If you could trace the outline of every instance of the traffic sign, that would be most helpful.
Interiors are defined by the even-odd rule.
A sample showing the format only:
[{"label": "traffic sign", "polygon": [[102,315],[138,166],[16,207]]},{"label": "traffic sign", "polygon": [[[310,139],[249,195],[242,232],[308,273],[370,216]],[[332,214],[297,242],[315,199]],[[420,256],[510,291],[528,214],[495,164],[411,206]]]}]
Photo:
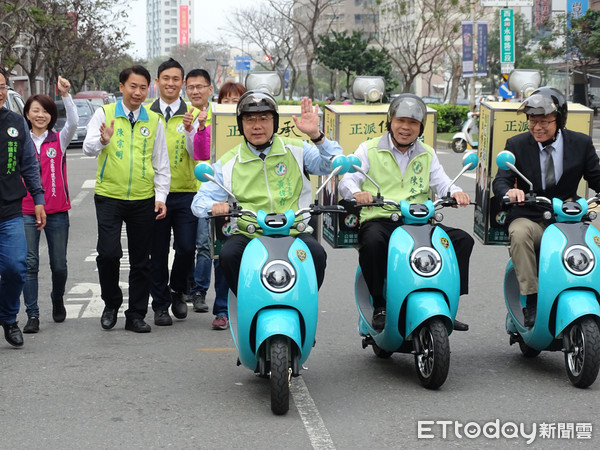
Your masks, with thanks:
[{"label": "traffic sign", "polygon": [[241,55],[239,56],[234,56],[234,60],[239,61],[251,61],[251,56],[247,55]]},{"label": "traffic sign", "polygon": [[238,71],[242,71],[244,70],[249,71],[250,69],[250,61],[248,60],[237,60],[236,63],[236,70]]},{"label": "traffic sign", "polygon": [[502,69],[502,73],[508,73],[510,68],[514,68],[515,58],[514,29],[514,24],[513,9],[502,9],[500,12],[500,49],[501,57],[500,61]]},{"label": "traffic sign", "polygon": [[506,82],[502,84],[501,84],[499,88],[499,93],[502,98],[506,99],[510,99],[514,97],[514,92],[510,91],[508,87],[508,83]]}]

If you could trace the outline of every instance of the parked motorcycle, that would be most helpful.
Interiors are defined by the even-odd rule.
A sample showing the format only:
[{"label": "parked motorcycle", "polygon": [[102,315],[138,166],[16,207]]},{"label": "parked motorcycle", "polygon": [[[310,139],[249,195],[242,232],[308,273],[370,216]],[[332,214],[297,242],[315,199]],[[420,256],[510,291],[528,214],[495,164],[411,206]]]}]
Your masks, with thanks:
[{"label": "parked motorcycle", "polygon": [[463,153],[465,150],[470,149],[476,150],[478,147],[478,113],[468,112],[467,119],[463,124],[460,132],[455,133],[453,136],[451,146],[453,151],[457,153]]},{"label": "parked motorcycle", "polygon": [[[303,240],[290,237],[290,230],[294,228],[302,232],[307,226],[305,219],[297,222],[296,218],[328,212],[344,212],[340,205],[320,206],[317,199],[321,190],[334,175],[345,173],[349,167],[348,159],[341,154],[332,161],[333,172],[317,191],[314,204],[295,212],[290,209],[283,214],[241,209],[235,200],[227,215],[215,215],[211,217],[245,217],[253,222],[247,228],[249,234],[261,229],[264,234],[251,240],[244,251],[241,262],[237,297],[230,290],[228,300],[228,307],[231,331],[235,345],[239,353],[238,364],[253,370],[259,377],[270,378],[271,398],[271,408],[274,414],[285,414],[289,409],[290,379],[299,375],[302,364],[306,361],[315,342],[318,307],[318,289],[316,271],[311,253]],[[234,199],[234,195],[214,179],[211,165],[202,162],[195,167],[196,176],[201,182],[214,181]]]},{"label": "parked motorcycle", "polygon": [[[358,330],[363,339],[363,348],[372,347],[375,355],[381,358],[389,358],[394,352],[414,354],[416,371],[422,385],[429,389],[436,389],[444,383],[449,372],[450,352],[448,335],[452,333],[454,320],[459,306],[460,278],[458,264],[452,243],[444,230],[436,225],[444,219],[438,209],[455,206],[457,201],[448,194],[434,202],[429,200],[422,204],[410,204],[404,200],[399,203],[381,197],[378,186],[360,167],[360,161],[355,155],[349,155],[351,170],[357,170],[364,174],[379,190],[373,203],[359,206],[380,207],[390,212],[390,220],[403,223],[392,234],[389,241],[387,274],[385,287],[386,307],[386,320],[384,329],[378,333],[372,326],[373,306],[371,297],[359,265],[355,281],[355,297],[359,314]],[[452,183],[468,170],[473,170],[477,165],[478,157],[473,153],[467,153],[463,159],[463,167]]]},{"label": "parked motorcycle", "polygon": [[[549,209],[543,214],[546,220],[554,219],[556,223],[550,224],[544,231],[540,246],[538,265],[539,282],[536,319],[532,328],[525,328],[523,308],[526,304],[526,296],[521,295],[512,260],[508,262],[504,279],[504,292],[507,309],[506,326],[510,344],[517,343],[523,355],[528,358],[536,357],[542,351],[563,351],[567,373],[572,384],[583,389],[594,383],[600,367],[600,269],[597,263],[600,259],[600,232],[589,222],[596,218],[596,212],[587,210],[589,205],[600,204],[598,194],[588,200],[564,201],[556,198],[550,199],[536,195],[532,189],[532,183],[514,167],[515,157],[511,152],[503,151],[497,157],[497,164],[500,168],[513,171],[530,185],[530,191],[525,198],[525,204],[545,205]],[[505,197],[505,205],[514,207],[515,202],[510,202]]]}]

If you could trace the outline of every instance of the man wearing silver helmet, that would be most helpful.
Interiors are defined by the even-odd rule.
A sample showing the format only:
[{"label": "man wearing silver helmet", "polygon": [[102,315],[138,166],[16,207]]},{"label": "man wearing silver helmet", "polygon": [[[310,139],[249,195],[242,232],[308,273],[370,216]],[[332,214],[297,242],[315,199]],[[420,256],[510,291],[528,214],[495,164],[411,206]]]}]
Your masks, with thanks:
[{"label": "man wearing silver helmet", "polygon": [[[424,131],[427,115],[427,108],[421,98],[412,94],[401,94],[392,101],[388,111],[386,124],[388,132],[381,137],[363,142],[354,153],[361,161],[362,168],[380,187],[382,197],[398,202],[405,200],[411,203],[421,203],[427,200],[430,188],[434,189],[438,196],[445,196],[449,190],[460,206],[467,206],[470,201],[469,195],[456,186],[450,186],[451,180],[446,174],[433,149],[418,140]],[[379,208],[362,208],[360,214],[359,247],[359,261],[361,269],[373,300],[373,328],[380,332],[385,325],[386,301],[383,292],[384,282],[387,271],[387,252],[391,234],[401,223],[388,220],[389,214]],[[474,242],[472,237],[462,230],[440,225],[448,234],[456,251],[460,273],[460,294],[468,294],[468,280],[469,260]],[[361,173],[346,173],[339,184],[339,191],[345,200],[355,199],[358,205],[372,202],[378,188]],[[454,330],[467,331],[469,326],[455,319]]]},{"label": "man wearing silver helmet", "polygon": [[[240,207],[251,210],[283,213],[289,209],[296,210],[309,206],[312,200],[312,188],[308,174],[325,175],[332,171],[331,160],[343,151],[337,142],[329,141],[319,129],[319,107],[306,98],[301,99],[301,118],[292,117],[298,130],[309,137],[313,144],[296,139],[278,136],[279,115],[276,101],[269,93],[253,90],[245,93],[237,104],[236,112],[238,128],[243,138],[242,142],[222,156],[213,166],[215,179],[235,195]],[[246,246],[260,231],[249,233],[244,225],[245,218],[236,218],[237,229],[224,243],[219,256],[222,269],[230,289],[237,295],[239,269],[243,252]],[[229,213],[228,194],[213,182],[204,182],[192,202],[192,210],[197,217],[204,218],[209,211],[214,215]],[[305,242],[311,252],[315,265],[318,287],[323,283],[326,260],[325,250],[309,232],[300,233],[294,229],[290,233]]]},{"label": "man wearing silver helmet", "polygon": [[[528,122],[529,131],[508,139],[505,148],[516,155],[516,168],[533,183],[533,190],[537,195],[564,200],[578,198],[577,189],[582,176],[595,191],[600,191],[600,163],[591,138],[584,134],[565,129],[568,110],[566,99],[560,91],[551,87],[541,87],[533,92],[518,108],[517,114],[526,114]],[[543,218],[544,209],[535,205],[521,205],[509,209],[505,223],[508,230],[511,247],[511,254],[521,295],[527,296],[526,305],[524,309],[524,325],[531,328],[535,321],[537,306],[538,278],[537,273],[537,256],[543,232],[549,223]],[[499,198],[506,196],[512,201],[524,202],[525,192],[529,192],[529,185],[510,170],[499,170],[492,184],[494,195]]]}]

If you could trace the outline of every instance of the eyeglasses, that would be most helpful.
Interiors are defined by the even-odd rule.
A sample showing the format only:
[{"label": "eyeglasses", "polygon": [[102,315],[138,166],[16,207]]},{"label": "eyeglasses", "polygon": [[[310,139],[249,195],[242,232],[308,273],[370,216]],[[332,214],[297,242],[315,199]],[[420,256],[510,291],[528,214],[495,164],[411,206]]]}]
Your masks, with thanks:
[{"label": "eyeglasses", "polygon": [[185,90],[191,92],[203,90],[211,87],[211,85],[206,85],[199,84],[195,85],[187,85]]},{"label": "eyeglasses", "polygon": [[537,125],[539,125],[543,128],[547,128],[551,125],[549,124],[556,122],[556,120],[549,120],[533,119],[529,119],[529,128],[533,128]]},{"label": "eyeglasses", "polygon": [[1,84],[0,87],[0,91],[6,91],[8,86],[5,84]]},{"label": "eyeglasses", "polygon": [[253,125],[257,123],[264,124],[272,120],[273,120],[273,115],[269,114],[263,114],[259,115],[246,115],[242,116],[242,121],[245,123]]}]

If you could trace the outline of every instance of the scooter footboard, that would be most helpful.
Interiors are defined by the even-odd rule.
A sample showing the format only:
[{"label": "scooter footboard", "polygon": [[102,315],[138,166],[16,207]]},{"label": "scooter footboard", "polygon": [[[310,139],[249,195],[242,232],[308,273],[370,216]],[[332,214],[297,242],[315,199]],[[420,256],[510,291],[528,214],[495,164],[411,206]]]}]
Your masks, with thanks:
[{"label": "scooter footboard", "polygon": [[559,294],[557,302],[556,323],[555,336],[558,336],[571,323],[578,318],[583,316],[590,315],[600,317],[600,306],[595,292],[590,290],[566,290]]},{"label": "scooter footboard", "polygon": [[299,351],[298,358],[301,364],[303,361],[303,356],[301,325],[299,314],[295,309],[289,308],[279,308],[275,309],[264,309],[258,312],[256,326],[256,349],[260,349],[266,340],[275,335],[281,335],[289,337],[295,344]]},{"label": "scooter footboard", "polygon": [[438,291],[417,291],[409,294],[406,300],[406,325],[405,336],[409,336],[419,325],[428,319],[435,316],[441,316],[445,318],[445,324],[448,330],[449,335],[453,329],[451,315],[449,307],[443,294]]}]

